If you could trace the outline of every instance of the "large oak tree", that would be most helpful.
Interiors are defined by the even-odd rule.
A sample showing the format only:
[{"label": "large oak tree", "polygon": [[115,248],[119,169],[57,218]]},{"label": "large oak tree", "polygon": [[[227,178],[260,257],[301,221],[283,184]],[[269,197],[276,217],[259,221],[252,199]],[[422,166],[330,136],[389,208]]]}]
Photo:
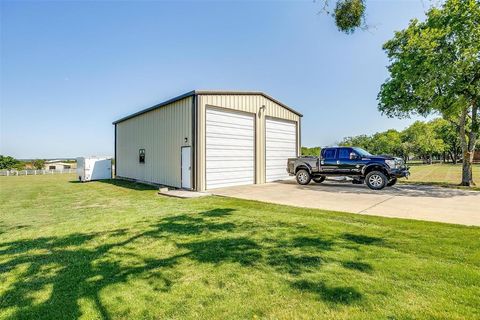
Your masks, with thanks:
[{"label": "large oak tree", "polygon": [[412,114],[427,115],[437,112],[457,125],[463,154],[463,162],[462,185],[468,186],[473,184],[472,165],[479,127],[480,73],[480,0],[446,0],[442,7],[430,9],[424,22],[413,19],[405,30],[396,32],[394,38],[384,44],[384,48],[390,60],[389,70],[390,76],[382,86],[379,95],[379,110],[388,116],[407,117]]}]

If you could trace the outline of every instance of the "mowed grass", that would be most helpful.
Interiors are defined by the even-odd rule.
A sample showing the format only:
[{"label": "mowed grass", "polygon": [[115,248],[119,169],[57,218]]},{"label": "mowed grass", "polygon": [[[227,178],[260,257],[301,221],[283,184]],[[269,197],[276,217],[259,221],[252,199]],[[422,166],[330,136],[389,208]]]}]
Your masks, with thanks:
[{"label": "mowed grass", "polygon": [[156,190],[143,185],[117,181],[82,183],[71,182],[73,175],[0,177],[0,319],[348,319],[480,319],[480,228],[329,212],[217,197],[183,200],[158,196]]},{"label": "mowed grass", "polygon": [[[455,186],[460,184],[462,175],[462,165],[460,164],[455,165],[451,164],[433,164],[431,165],[412,165],[410,168],[411,175],[408,180],[402,179],[402,182],[412,183],[441,185],[450,187]],[[473,176],[474,180],[477,184],[476,190],[480,190],[479,186],[480,184],[480,164],[475,164],[473,167]]]}]

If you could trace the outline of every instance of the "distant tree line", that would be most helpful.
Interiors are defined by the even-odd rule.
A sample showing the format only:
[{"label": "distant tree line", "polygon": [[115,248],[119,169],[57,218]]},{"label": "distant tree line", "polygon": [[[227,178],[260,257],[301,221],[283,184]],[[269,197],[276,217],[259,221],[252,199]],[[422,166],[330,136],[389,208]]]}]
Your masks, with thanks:
[{"label": "distant tree line", "polygon": [[13,158],[15,157],[0,155],[0,170],[23,170],[27,168],[28,167],[39,170],[43,169],[45,164],[45,160],[41,159],[35,159],[31,161],[23,161]]},{"label": "distant tree line", "polygon": [[321,148],[319,147],[313,147],[311,148],[307,147],[303,147],[302,146],[301,151],[302,156],[316,156],[318,157],[320,153]]},{"label": "distant tree line", "polygon": [[[373,154],[382,155],[391,155],[401,157],[406,161],[413,159],[420,159],[427,163],[431,163],[433,159],[438,159],[451,162],[455,164],[461,159],[461,147],[459,138],[455,126],[450,122],[441,118],[438,118],[428,122],[417,121],[403,131],[392,129],[370,135],[365,134],[354,136],[346,137],[337,144],[341,146],[351,146],[360,147],[368,151]],[[316,147],[312,148],[302,147],[302,155],[307,156],[318,156],[320,152],[320,147]]]},{"label": "distant tree line", "polygon": [[417,121],[403,131],[399,131],[392,129],[383,132],[379,132],[372,135],[362,135],[344,138],[339,144],[344,146],[348,145],[361,147],[373,154],[390,155],[401,157],[406,161],[413,158],[422,160],[426,163],[431,163],[434,158],[446,161],[450,161],[455,164],[461,157],[461,152],[460,141],[455,126],[446,120],[439,118],[428,122]]}]

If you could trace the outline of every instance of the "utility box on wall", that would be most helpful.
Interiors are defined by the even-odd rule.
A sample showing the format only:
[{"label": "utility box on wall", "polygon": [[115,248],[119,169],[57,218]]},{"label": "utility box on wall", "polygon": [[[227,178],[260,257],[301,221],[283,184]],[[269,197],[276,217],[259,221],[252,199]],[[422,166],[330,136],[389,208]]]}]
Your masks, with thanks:
[{"label": "utility box on wall", "polygon": [[107,179],[112,179],[112,163],[111,159],[107,158],[103,158],[91,157],[87,158],[81,157],[77,159],[77,173],[79,181],[83,182],[87,181]]}]

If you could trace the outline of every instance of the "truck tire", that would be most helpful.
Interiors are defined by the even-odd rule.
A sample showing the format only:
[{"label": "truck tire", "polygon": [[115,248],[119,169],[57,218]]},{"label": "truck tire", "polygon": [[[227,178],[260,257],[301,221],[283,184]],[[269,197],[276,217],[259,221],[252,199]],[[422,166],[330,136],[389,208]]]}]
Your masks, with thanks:
[{"label": "truck tire", "polygon": [[387,184],[388,179],[387,178],[382,172],[378,171],[370,171],[366,176],[365,181],[368,187],[373,190],[380,190],[384,188]]},{"label": "truck tire", "polygon": [[311,176],[309,172],[308,171],[304,169],[300,169],[296,174],[296,179],[297,183],[301,185],[305,185],[309,184],[311,180]]},{"label": "truck tire", "polygon": [[390,187],[396,184],[397,182],[397,178],[394,178],[390,180],[387,184],[388,187]]},{"label": "truck tire", "polygon": [[325,181],[326,177],[322,176],[323,177],[318,177],[311,179],[316,183],[323,183],[321,182]]}]

